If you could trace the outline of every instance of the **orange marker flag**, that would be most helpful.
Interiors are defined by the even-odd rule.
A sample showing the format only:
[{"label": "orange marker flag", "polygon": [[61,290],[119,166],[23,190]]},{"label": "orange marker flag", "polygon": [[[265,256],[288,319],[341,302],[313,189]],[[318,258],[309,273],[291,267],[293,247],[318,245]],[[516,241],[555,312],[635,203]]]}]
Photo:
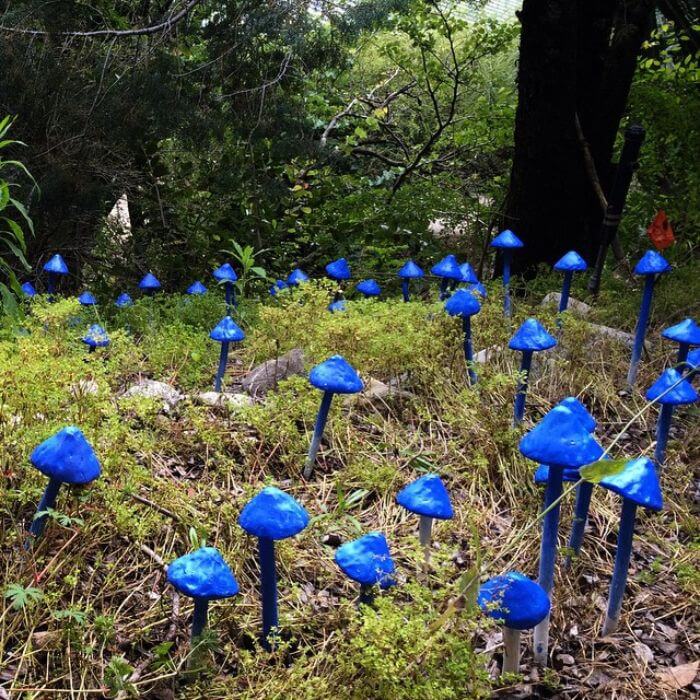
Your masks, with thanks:
[{"label": "orange marker flag", "polygon": [[675,241],[673,230],[667,216],[663,210],[659,210],[648,228],[647,233],[650,240],[658,250],[663,250],[671,246]]}]

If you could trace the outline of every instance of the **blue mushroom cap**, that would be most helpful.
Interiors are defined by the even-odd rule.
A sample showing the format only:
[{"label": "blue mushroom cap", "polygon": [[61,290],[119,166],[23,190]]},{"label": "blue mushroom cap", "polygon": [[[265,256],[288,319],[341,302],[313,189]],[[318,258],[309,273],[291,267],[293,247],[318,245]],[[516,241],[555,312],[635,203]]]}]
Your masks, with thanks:
[{"label": "blue mushroom cap", "polygon": [[139,283],[139,288],[143,290],[150,291],[156,290],[161,288],[161,284],[155,276],[150,272],[143,277]]},{"label": "blue mushroom cap", "polygon": [[662,337],[680,343],[696,346],[700,345],[700,326],[692,318],[687,318],[679,323],[666,329],[661,333]]},{"label": "blue mushroom cap", "polygon": [[189,286],[186,292],[189,295],[202,295],[206,293],[207,289],[201,281],[197,280]]},{"label": "blue mushroom cap", "polygon": [[274,297],[279,291],[286,288],[287,284],[281,279],[277,279],[273,285],[269,289],[269,294]]},{"label": "blue mushroom cap", "polygon": [[663,508],[663,500],[657,473],[651,460],[645,457],[642,457],[629,461],[622,472],[605,477],[599,481],[599,485],[620,495],[647,509],[658,511]]},{"label": "blue mushroom cap", "polygon": [[490,242],[491,247],[505,249],[521,248],[524,247],[523,242],[510,230],[508,229],[503,231]]},{"label": "blue mushroom cap", "polygon": [[83,434],[77,427],[69,426],[62,429],[36,447],[31,454],[30,461],[37,469],[50,478],[55,479],[63,483],[82,484],[88,483],[98,478],[101,472],[101,466],[91,446]]},{"label": "blue mushroom cap", "polygon": [[569,409],[580,421],[588,432],[593,433],[596,427],[596,421],[583,404],[576,397],[568,397],[560,401],[558,405],[563,406]]},{"label": "blue mushroom cap", "polygon": [[444,306],[445,310],[450,316],[469,317],[478,313],[481,308],[480,304],[476,296],[466,289],[458,289],[445,301]]},{"label": "blue mushroom cap", "polygon": [[646,395],[647,400],[654,401],[658,399],[659,404],[678,405],[695,403],[699,397],[689,381],[682,379],[681,374],[675,369],[666,369],[652,386],[647,390]]},{"label": "blue mushroom cap", "polygon": [[687,363],[691,369],[695,369],[700,368],[700,348],[690,351],[687,358]]},{"label": "blue mushroom cap", "polygon": [[554,269],[560,271],[583,271],[587,269],[587,264],[585,261],[576,251],[573,250],[568,252],[557,261],[554,265]]},{"label": "blue mushroom cap", "polygon": [[55,254],[51,259],[44,264],[43,270],[49,273],[64,275],[68,275],[68,267],[60,254]]},{"label": "blue mushroom cap", "polygon": [[82,339],[82,342],[90,347],[96,348],[99,347],[105,347],[109,345],[110,341],[109,337],[105,329],[100,324],[92,324],[89,328],[86,334]]},{"label": "blue mushroom cap", "polygon": [[[540,464],[534,474],[534,481],[536,485],[544,484],[548,481],[549,473],[549,466],[544,464]],[[563,469],[563,481],[570,482],[576,482],[580,479],[580,475],[578,469]]]},{"label": "blue mushroom cap", "polygon": [[220,282],[228,282],[232,283],[237,281],[238,277],[232,266],[228,262],[223,264],[212,273],[215,279]]},{"label": "blue mushroom cap", "polygon": [[550,410],[520,441],[519,448],[524,456],[536,462],[563,467],[576,468],[592,463],[600,459],[604,452],[602,448],[586,429],[574,413],[566,407],[559,405]]},{"label": "blue mushroom cap", "polygon": [[230,316],[226,316],[220,321],[210,333],[210,338],[220,343],[237,342],[244,340],[245,336],[244,332],[233,320]]},{"label": "blue mushroom cap", "polygon": [[97,301],[93,294],[89,291],[85,291],[78,296],[78,302],[84,306],[97,305]]},{"label": "blue mushroom cap", "polygon": [[325,361],[313,367],[309,375],[309,381],[316,388],[333,393],[350,394],[361,392],[364,385],[357,371],[340,355],[334,355]]},{"label": "blue mushroom cap", "polygon": [[373,279],[367,279],[360,282],[356,285],[357,292],[358,291],[367,297],[374,296],[379,296],[381,292],[381,289],[378,283]]},{"label": "blue mushroom cap", "polygon": [[330,303],[327,308],[331,313],[345,312],[347,309],[346,302],[344,299],[340,299]]},{"label": "blue mushroom cap", "polygon": [[404,487],[396,496],[397,503],[412,513],[432,518],[443,519],[451,519],[454,515],[448,492],[439,476],[435,474],[426,474]]},{"label": "blue mushroom cap", "polygon": [[483,299],[487,299],[487,291],[485,286],[480,282],[476,282],[468,287],[468,291],[469,291],[473,294],[477,294]]},{"label": "blue mushroom cap", "polygon": [[509,342],[509,348],[518,351],[541,351],[549,349],[557,345],[556,339],[550,335],[537,319],[528,318],[514,334]]},{"label": "blue mushroom cap", "polygon": [[234,596],[239,592],[239,586],[232,572],[217,549],[210,547],[202,547],[196,551],[178,558],[169,564],[167,568],[167,579],[179,592],[187,596],[208,601],[227,598]]},{"label": "blue mushroom cap", "polygon": [[122,308],[127,307],[132,305],[133,303],[132,299],[128,293],[121,293],[117,298],[115,302],[115,307]]},{"label": "blue mushroom cap", "polygon": [[278,540],[294,536],[303,530],[308,524],[310,519],[308,514],[298,501],[288,494],[274,487],[265,487],[245,505],[238,519],[239,524],[246,532],[259,538]]},{"label": "blue mushroom cap", "polygon": [[306,282],[310,279],[304,271],[299,268],[297,268],[291,272],[287,279],[287,284],[290,286],[296,286],[301,283]]},{"label": "blue mushroom cap", "polygon": [[400,278],[405,279],[412,279],[421,278],[424,276],[424,272],[413,260],[409,260],[400,268],[397,274]]},{"label": "blue mushroom cap", "polygon": [[634,269],[634,273],[638,275],[651,275],[664,273],[671,269],[671,266],[665,258],[657,252],[649,249],[638,262]]},{"label": "blue mushroom cap", "polygon": [[461,282],[471,284],[477,284],[479,281],[474,270],[468,261],[460,265],[460,269],[461,277]]},{"label": "blue mushroom cap", "polygon": [[461,281],[462,275],[459,264],[456,258],[453,254],[448,254],[431,268],[431,274],[440,277]]},{"label": "blue mushroom cap", "polygon": [[341,570],[351,579],[367,586],[378,584],[385,589],[395,584],[393,577],[395,569],[394,563],[390,553],[386,538],[381,532],[371,532],[356,540],[345,543],[336,550],[334,560]]},{"label": "blue mushroom cap", "polygon": [[24,295],[31,298],[36,296],[37,292],[31,282],[26,282],[21,285],[21,289]]},{"label": "blue mushroom cap", "polygon": [[480,607],[491,617],[496,620],[503,621],[506,627],[517,630],[525,630],[533,628],[547,616],[550,610],[550,601],[548,595],[540,585],[518,572],[509,573],[491,578],[482,585],[478,594],[477,601]]},{"label": "blue mushroom cap", "polygon": [[340,258],[326,265],[325,269],[329,277],[338,280],[346,280],[351,278],[351,271],[348,263],[345,258]]}]

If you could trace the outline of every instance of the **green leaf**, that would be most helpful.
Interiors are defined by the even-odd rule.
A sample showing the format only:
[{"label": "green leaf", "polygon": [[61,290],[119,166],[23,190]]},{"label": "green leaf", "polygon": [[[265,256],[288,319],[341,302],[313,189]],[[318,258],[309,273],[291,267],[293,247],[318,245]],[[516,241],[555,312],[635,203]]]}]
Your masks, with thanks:
[{"label": "green leaf", "polygon": [[589,465],[580,468],[579,472],[581,477],[588,482],[596,484],[600,482],[603,478],[620,473],[624,470],[629,460],[625,459],[607,460],[603,459]]}]

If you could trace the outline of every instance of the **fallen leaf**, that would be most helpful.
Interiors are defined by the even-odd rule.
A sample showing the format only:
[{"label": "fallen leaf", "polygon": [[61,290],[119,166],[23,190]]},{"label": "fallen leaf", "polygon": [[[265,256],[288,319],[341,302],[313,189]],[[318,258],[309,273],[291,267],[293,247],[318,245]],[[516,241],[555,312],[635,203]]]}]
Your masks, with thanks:
[{"label": "fallen leaf", "polygon": [[661,671],[656,674],[661,684],[672,690],[682,689],[693,682],[697,674],[700,661],[696,661],[685,664]]}]

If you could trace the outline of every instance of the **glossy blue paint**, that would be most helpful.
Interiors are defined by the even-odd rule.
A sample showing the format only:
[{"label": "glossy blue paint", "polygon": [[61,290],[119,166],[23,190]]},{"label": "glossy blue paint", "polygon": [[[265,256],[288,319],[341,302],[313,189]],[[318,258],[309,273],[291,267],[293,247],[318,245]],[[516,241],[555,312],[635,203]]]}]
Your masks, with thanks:
[{"label": "glossy blue paint", "polygon": [[44,530],[47,514],[40,515],[49,509],[53,509],[62,483],[59,479],[51,478],[47,486],[37,507],[36,513],[30,525],[29,530],[30,535],[36,538],[40,536]]},{"label": "glossy blue paint", "polygon": [[450,280],[455,280],[460,281],[462,275],[459,264],[456,258],[453,254],[449,254],[446,256],[431,267],[431,274],[435,276]]},{"label": "glossy blue paint", "polygon": [[454,514],[449,495],[438,474],[427,474],[406,485],[396,496],[397,503],[412,513],[436,519],[452,519]]},{"label": "glossy blue paint", "polygon": [[213,271],[212,275],[219,283],[234,283],[239,280],[237,275],[230,263],[226,262]]},{"label": "glossy blue paint", "polygon": [[269,486],[264,488],[244,506],[238,520],[240,526],[250,534],[260,538],[275,540],[283,539],[294,536],[303,530],[309,523],[309,515],[300,503],[290,495],[274,487]]},{"label": "glossy blue paint", "polygon": [[92,293],[88,291],[85,291],[78,296],[78,301],[80,305],[85,306],[90,306],[97,305],[97,301]]},{"label": "glossy blue paint", "polygon": [[572,272],[577,271],[585,271],[588,266],[584,259],[575,251],[571,250],[559,259],[553,266],[556,271],[570,271]]},{"label": "glossy blue paint", "polygon": [[32,298],[37,295],[36,289],[34,287],[31,282],[26,282],[21,285],[21,289],[24,295],[30,298]]},{"label": "glossy blue paint", "polygon": [[649,249],[638,262],[635,267],[633,272],[637,275],[653,275],[665,273],[671,269],[671,266],[665,258],[657,252]]},{"label": "glossy blue paint", "polygon": [[662,331],[661,336],[678,343],[679,347],[677,359],[677,363],[679,366],[686,362],[689,352],[691,346],[700,346],[700,326],[692,318],[687,318],[681,322]]},{"label": "glossy blue paint", "polygon": [[[549,472],[549,467],[544,464],[540,464],[537,468],[534,475],[534,480],[535,484],[540,485],[547,483]],[[568,482],[576,482],[581,478],[578,469],[573,469],[565,468],[563,471],[563,481]]]},{"label": "glossy blue paint", "polygon": [[627,380],[627,384],[631,387],[635,383],[647,328],[653,294],[655,279],[653,275],[646,276],[635,334]]},{"label": "glossy blue paint", "polygon": [[567,397],[558,403],[557,405],[566,407],[577,417],[588,432],[593,433],[596,427],[596,421],[583,404],[575,397]]},{"label": "glossy blue paint", "polygon": [[210,333],[210,337],[213,341],[224,343],[235,342],[239,342],[245,339],[245,333],[233,320],[230,316],[226,316],[220,321]]},{"label": "glossy blue paint", "polygon": [[549,349],[557,345],[556,339],[547,332],[537,319],[533,318],[529,318],[522,324],[509,341],[509,349],[520,351],[541,351]]},{"label": "glossy blue paint", "polygon": [[68,275],[69,273],[68,267],[60,254],[56,254],[46,262],[43,267],[43,270],[48,273],[58,275]]},{"label": "glossy blue paint", "polygon": [[379,532],[372,532],[353,541],[345,543],[336,550],[334,560],[339,567],[348,577],[364,586],[372,586],[378,584],[383,590],[395,584],[393,576],[395,568],[385,536]]},{"label": "glossy blue paint", "polygon": [[503,231],[491,241],[490,246],[499,249],[512,249],[525,247],[523,243],[511,230],[507,229]]},{"label": "glossy blue paint", "polygon": [[339,281],[351,279],[351,270],[347,260],[344,257],[339,259],[335,260],[325,266],[325,270],[329,277]]},{"label": "glossy blue paint", "polygon": [[269,289],[269,294],[272,296],[276,296],[279,291],[285,289],[288,285],[282,279],[277,279],[273,285]]},{"label": "glossy blue paint", "polygon": [[367,279],[360,282],[356,285],[356,290],[362,294],[366,297],[370,297],[379,296],[381,292],[381,289],[378,283],[373,279]]},{"label": "glossy blue paint", "polygon": [[186,292],[189,295],[202,295],[206,293],[207,289],[201,281],[197,280],[189,286]]},{"label": "glossy blue paint", "polygon": [[330,303],[327,308],[331,313],[341,313],[347,311],[346,301],[343,299],[339,299]]},{"label": "glossy blue paint", "polygon": [[107,347],[110,343],[110,339],[105,329],[100,324],[92,324],[89,328],[86,334],[82,339],[83,343],[88,346],[91,351],[98,347]]},{"label": "glossy blue paint", "polygon": [[521,423],[523,419],[526,402],[527,391],[533,353],[531,350],[522,351],[522,356],[520,370],[520,378],[516,393],[514,405],[514,424],[517,425]]},{"label": "glossy blue paint", "polygon": [[279,628],[278,599],[276,568],[274,546],[274,540],[260,537],[258,541],[258,546],[260,566],[260,587],[262,610],[262,628],[261,641],[265,649],[270,650],[274,647],[271,633]]},{"label": "glossy blue paint", "polygon": [[329,391],[325,391],[323,395],[320,407],[315,421],[314,430],[306,460],[303,474],[306,479],[311,477],[324,431],[332,401],[333,396],[333,392]]},{"label": "glossy blue paint", "polygon": [[290,286],[297,286],[302,283],[309,281],[309,277],[304,271],[299,268],[295,268],[289,275],[287,279],[287,284]]},{"label": "glossy blue paint", "polygon": [[125,292],[120,294],[117,298],[114,305],[118,308],[123,308],[131,306],[134,302],[128,293]]},{"label": "glossy blue paint", "polygon": [[155,276],[150,272],[143,277],[139,283],[139,288],[145,292],[151,294],[161,288],[161,284]]},{"label": "glossy blue paint", "polygon": [[502,278],[504,289],[504,313],[506,317],[510,317],[512,312],[512,307],[509,289],[510,279],[511,254],[513,249],[521,248],[525,246],[520,239],[510,230],[505,230],[490,242],[490,246],[501,251],[503,267]]},{"label": "glossy blue paint", "polygon": [[470,292],[479,296],[483,299],[487,299],[487,291],[485,286],[480,282],[471,285],[467,288]]},{"label": "glossy blue paint", "polygon": [[424,277],[424,271],[413,260],[409,260],[400,268],[397,274],[400,278],[405,279],[416,279]]},{"label": "glossy blue paint", "polygon": [[341,355],[335,355],[315,366],[309,374],[309,381],[316,388],[334,393],[350,394],[360,392],[365,387],[357,372]]},{"label": "glossy blue paint", "polygon": [[479,281],[474,270],[468,261],[459,266],[460,267],[461,277],[460,281],[463,283],[472,284],[477,284]]},{"label": "glossy blue paint", "polygon": [[[593,489],[593,483],[587,481],[583,481],[576,487],[576,495],[572,525],[568,546],[574,556],[579,554],[583,542]],[[566,560],[567,565],[570,563],[571,555],[567,555]]]},{"label": "glossy blue paint", "polygon": [[625,498],[649,510],[660,511],[663,507],[663,500],[658,475],[651,460],[645,457],[642,457],[629,461],[622,472],[605,477],[599,482],[600,486],[612,491]]},{"label": "glossy blue paint", "polygon": [[517,571],[513,571],[489,579],[480,587],[477,599],[478,604],[486,614],[496,620],[501,621],[509,628],[519,630],[525,630],[533,628],[549,614],[550,608],[550,601],[548,595],[541,586]]},{"label": "glossy blue paint", "polygon": [[469,317],[477,313],[481,310],[481,306],[476,296],[467,289],[458,289],[445,301],[444,306],[445,311],[451,316],[463,317]]},{"label": "glossy blue paint", "polygon": [[671,368],[665,370],[656,381],[647,391],[645,395],[648,401],[656,401],[660,404],[677,405],[689,404],[697,402],[699,397],[697,393],[692,386],[676,369]]}]

